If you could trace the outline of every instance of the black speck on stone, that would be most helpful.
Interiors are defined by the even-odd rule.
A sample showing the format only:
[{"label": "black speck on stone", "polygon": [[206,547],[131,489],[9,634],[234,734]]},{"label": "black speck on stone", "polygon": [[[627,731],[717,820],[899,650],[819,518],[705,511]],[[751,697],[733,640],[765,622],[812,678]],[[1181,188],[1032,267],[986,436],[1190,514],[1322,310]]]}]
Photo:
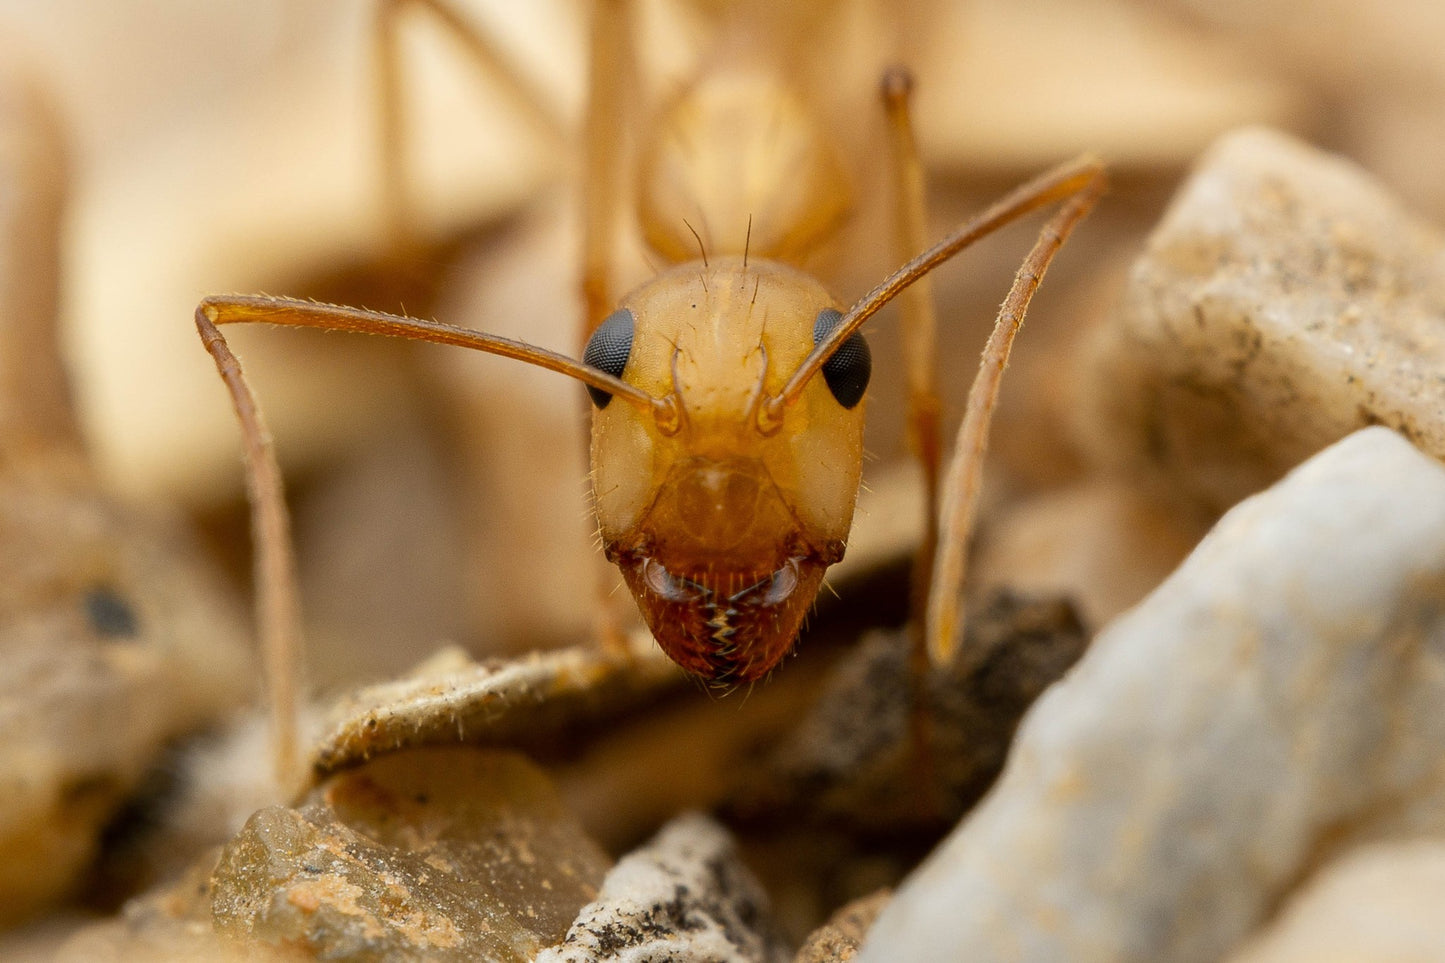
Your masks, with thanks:
[{"label": "black speck on stone", "polygon": [[87,619],[95,632],[104,637],[114,639],[131,639],[139,636],[139,621],[133,609],[116,590],[108,586],[101,585],[90,588],[84,596],[83,605]]}]

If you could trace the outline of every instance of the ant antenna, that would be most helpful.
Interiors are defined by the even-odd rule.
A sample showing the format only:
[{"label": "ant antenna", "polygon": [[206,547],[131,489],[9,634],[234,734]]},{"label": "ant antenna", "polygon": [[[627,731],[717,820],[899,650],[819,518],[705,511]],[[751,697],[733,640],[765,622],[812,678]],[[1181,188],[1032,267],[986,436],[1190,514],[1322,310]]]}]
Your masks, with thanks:
[{"label": "ant antenna", "polygon": [[972,385],[951,458],[937,530],[942,533],[935,558],[925,620],[925,647],[934,665],[950,664],[960,643],[964,612],[959,596],[964,577],[967,543],[976,513],[983,457],[987,447],[990,423],[1011,347],[1029,304],[1049,264],[1071,232],[1093,207],[1107,186],[1101,162],[1086,155],[1025,184],[903,266],[853,305],[831,332],[797,368],[778,395],[768,400],[758,413],[758,423],[765,433],[780,429],[785,407],[795,402],[810,379],[853,332],[897,294],[974,241],[1029,212],[1056,200],[1068,200],[1041,229],[1038,239],[1017,272],[982,355],[979,371]]},{"label": "ant antenna", "polygon": [[[1087,213],[1104,189],[1105,183],[1102,162],[1091,156],[1085,155],[1050,171],[1016,189],[903,266],[858,300],[797,368],[779,394],[768,403],[770,417],[781,417],[782,408],[796,402],[806,384],[853,333],[867,320],[903,290],[974,242],[1038,208],[1074,195],[1087,198],[1084,209],[1070,220],[1066,232]],[[1042,234],[1049,234],[1055,223],[1051,221]]]}]

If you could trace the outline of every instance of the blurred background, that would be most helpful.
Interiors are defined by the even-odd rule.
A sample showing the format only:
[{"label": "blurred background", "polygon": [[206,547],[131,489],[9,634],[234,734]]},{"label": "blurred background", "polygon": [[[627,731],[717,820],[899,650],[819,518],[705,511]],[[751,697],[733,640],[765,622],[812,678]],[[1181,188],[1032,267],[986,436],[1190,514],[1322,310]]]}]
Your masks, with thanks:
[{"label": "blurred background", "polygon": [[[0,0],[0,43],[49,82],[73,151],[61,299],[66,350],[89,440],[108,484],[129,497],[181,504],[243,591],[250,563],[238,434],[225,394],[190,320],[204,294],[267,291],[437,317],[574,353],[578,350],[576,219],[588,7],[582,0],[452,0],[518,66],[533,107],[475,68],[455,39],[417,9],[403,17],[404,66],[420,250],[389,259],[381,208],[372,0],[51,0]],[[894,267],[875,82],[883,65],[898,59],[918,76],[917,127],[928,172],[934,235],[1044,168],[1088,149],[1109,161],[1114,190],[1051,270],[1015,352],[994,437],[989,504],[1067,484],[1086,468],[1068,429],[1073,363],[1092,326],[1107,316],[1133,256],[1193,158],[1219,133],[1242,124],[1269,123],[1356,159],[1429,219],[1445,217],[1445,6],[1431,0],[1286,2],[975,0],[769,5],[639,1],[637,127],[707,59],[721,10],[770,21],[764,32],[832,128],[853,172],[856,211],[842,235],[811,266],[846,304]],[[301,331],[243,330],[232,337],[268,413],[292,486],[314,681],[326,688],[394,673],[450,639],[482,655],[573,642],[588,635],[595,555],[587,513],[582,390],[565,379],[506,361],[447,349]],[[875,358],[864,495],[853,552],[868,565],[905,554],[916,527],[917,484],[904,458],[901,367],[890,317],[869,323]],[[947,428],[955,426],[987,327],[1037,227],[1006,230],[937,273]],[[634,243],[618,253],[632,281],[648,276]]]}]

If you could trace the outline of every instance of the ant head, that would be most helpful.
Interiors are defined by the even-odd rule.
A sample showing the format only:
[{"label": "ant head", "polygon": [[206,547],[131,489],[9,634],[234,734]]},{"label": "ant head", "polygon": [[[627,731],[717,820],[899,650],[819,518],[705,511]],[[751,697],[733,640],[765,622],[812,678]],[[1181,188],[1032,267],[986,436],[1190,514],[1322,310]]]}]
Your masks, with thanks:
[{"label": "ant head", "polygon": [[[592,483],[601,535],[609,556],[619,563],[645,614],[655,609],[654,633],[660,638],[687,622],[679,606],[695,614],[717,604],[724,615],[698,616],[681,646],[702,646],[714,657],[724,649],[707,626],[729,612],[728,637],[738,641],[755,631],[783,647],[752,640],[738,652],[775,654],[769,663],[719,669],[713,661],[686,663],[696,672],[714,677],[762,673],[787,651],[826,566],[841,557],[858,489],[862,460],[863,398],[872,362],[861,336],[847,339],[776,424],[764,424],[761,413],[842,317],[822,285],[793,269],[770,262],[717,259],[710,267],[694,263],[670,270],[632,293],[593,335],[584,359],[658,400],[652,411],[593,394]],[[750,627],[735,621],[752,612]]]}]

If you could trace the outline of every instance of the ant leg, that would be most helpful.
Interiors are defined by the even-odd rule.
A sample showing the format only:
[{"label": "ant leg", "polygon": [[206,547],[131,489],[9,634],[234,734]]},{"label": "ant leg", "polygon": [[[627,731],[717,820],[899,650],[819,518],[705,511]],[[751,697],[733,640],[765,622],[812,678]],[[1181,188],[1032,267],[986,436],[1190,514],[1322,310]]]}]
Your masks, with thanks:
[{"label": "ant leg", "polygon": [[[940,792],[933,725],[927,698],[929,664],[924,623],[933,563],[938,541],[937,511],[941,457],[940,402],[937,389],[936,346],[937,321],[931,276],[924,276],[897,296],[907,391],[907,441],[922,470],[924,489],[922,538],[916,551],[910,581],[909,613],[911,706],[909,726],[914,762],[910,769],[917,811],[926,817],[944,812],[944,804]],[[914,80],[904,67],[887,69],[879,85],[888,123],[893,176],[897,263],[903,263],[927,244],[926,184],[911,121],[910,105]]]},{"label": "ant leg", "polygon": [[74,408],[74,392],[62,361],[58,320],[59,308],[62,225],[70,207],[67,142],[47,90],[34,77],[8,77],[4,117],[10,134],[2,161],[6,198],[0,218],[0,262],[5,265],[5,281],[0,294],[0,436],[0,464],[9,468],[34,453],[47,452],[72,456],[82,452],[84,444]]},{"label": "ant leg", "polygon": [[283,793],[299,784],[298,707],[301,667],[301,621],[296,570],[284,486],[271,437],[258,404],[245,379],[239,363],[203,306],[196,311],[195,322],[201,337],[231,395],[243,434],[248,496],[251,506],[256,616],[267,696],[270,704],[274,776]]},{"label": "ant leg", "polygon": [[940,508],[939,525],[942,535],[930,587],[926,623],[928,653],[936,666],[949,664],[962,641],[964,613],[961,597],[968,543],[976,513],[982,463],[1002,376],[1014,338],[1023,321],[1026,310],[1050,262],[1078,223],[1089,213],[1107,186],[1102,171],[1096,169],[1041,230],[1038,240],[1019,269],[984,350],[979,371],[971,387],[964,416],[957,435]]},{"label": "ant leg", "polygon": [[[580,344],[584,346],[594,331],[615,307],[619,295],[613,262],[623,205],[627,167],[626,112],[630,93],[635,87],[635,63],[631,37],[631,16],[626,0],[598,0],[594,4],[589,47],[588,96],[583,131],[584,148],[581,285],[585,312]],[[616,597],[617,570],[600,556],[594,566],[594,608],[593,631],[602,649],[611,655],[630,652],[624,627],[630,616]]]},{"label": "ant leg", "polygon": [[458,40],[465,54],[483,75],[504,89],[510,101],[519,107],[535,129],[550,141],[561,143],[566,137],[566,124],[547,105],[547,98],[528,80],[523,70],[494,39],[459,13],[447,0],[378,0],[374,33],[374,52],[377,68],[382,207],[387,238],[394,254],[404,254],[417,244],[415,200],[409,195],[405,143],[405,117],[400,60],[399,19],[405,7],[411,4],[426,12]]},{"label": "ant leg", "polygon": [[[920,674],[926,669],[928,660],[923,627],[927,596],[938,538],[937,510],[941,459],[940,401],[937,388],[936,351],[936,315],[931,279],[926,275],[897,295],[907,384],[907,427],[909,444],[922,469],[925,493],[923,538],[916,552],[910,584],[910,624],[913,637],[915,671]],[[896,239],[899,264],[926,246],[927,236],[925,181],[911,122],[910,103],[913,86],[913,76],[901,66],[888,69],[881,82],[881,92],[888,119],[895,194]]]},{"label": "ant leg", "polygon": [[614,307],[619,296],[613,263],[626,183],[628,153],[626,113],[629,96],[636,87],[630,11],[625,0],[597,0],[593,7],[588,74],[589,95],[583,128],[584,158],[582,193],[582,289],[585,305],[585,322],[579,345],[583,345]]},{"label": "ant leg", "polygon": [[1010,192],[985,210],[954,229],[928,249],[914,257],[857,300],[843,316],[841,320],[792,373],[779,393],[765,402],[759,420],[772,424],[778,421],[787,407],[797,402],[810,379],[816,375],[834,352],[881,308],[932,271],[978,240],[1025,215],[1088,190],[1098,181],[1097,192],[1103,191],[1103,165],[1090,155],[1082,155],[1045,173]]},{"label": "ant leg", "polygon": [[413,206],[407,191],[408,182],[405,160],[405,141],[398,45],[396,31],[396,17],[400,10],[400,3],[384,0],[377,7],[374,37],[374,53],[377,75],[379,154],[381,174],[381,203],[386,240],[392,255],[399,258],[415,247]]}]

